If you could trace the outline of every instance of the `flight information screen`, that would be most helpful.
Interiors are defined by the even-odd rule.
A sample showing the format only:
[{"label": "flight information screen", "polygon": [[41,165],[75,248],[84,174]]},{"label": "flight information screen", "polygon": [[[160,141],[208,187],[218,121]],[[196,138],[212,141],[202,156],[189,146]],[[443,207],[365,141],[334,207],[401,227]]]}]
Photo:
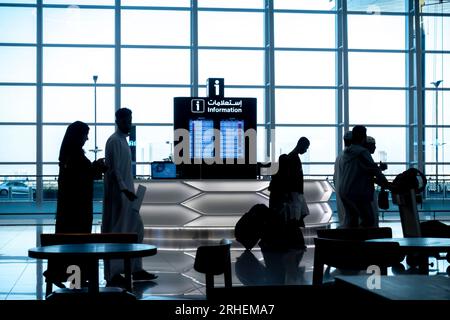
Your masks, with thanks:
[{"label": "flight information screen", "polygon": [[214,120],[196,119],[198,120],[190,120],[189,123],[190,145],[190,157],[203,159],[208,158],[214,158]]},{"label": "flight information screen", "polygon": [[220,154],[221,158],[230,158],[235,159],[244,157],[245,149],[244,120],[220,120],[221,143],[221,147]]}]

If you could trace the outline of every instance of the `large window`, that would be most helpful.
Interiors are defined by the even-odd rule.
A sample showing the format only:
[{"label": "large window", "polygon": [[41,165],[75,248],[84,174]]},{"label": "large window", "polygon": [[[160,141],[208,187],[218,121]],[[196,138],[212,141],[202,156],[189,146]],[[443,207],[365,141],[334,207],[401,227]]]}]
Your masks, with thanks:
[{"label": "large window", "polygon": [[[423,129],[426,173],[450,174],[450,113],[447,108],[450,100],[450,5],[436,1],[421,1],[420,25],[424,28],[409,35],[408,23],[416,18],[409,10],[411,1],[346,1],[347,13],[337,7],[345,1],[313,0],[198,0],[194,9],[190,0],[122,0],[120,9],[114,0],[44,0],[41,9],[35,0],[0,0],[0,131],[2,138],[0,149],[0,175],[57,174],[59,147],[66,128],[73,121],[80,120],[88,123],[91,129],[85,151],[89,158],[94,159],[95,135],[100,150],[114,129],[114,111],[121,106],[133,110],[133,120],[137,127],[137,174],[149,175],[149,162],[166,159],[172,154],[173,97],[194,95],[205,96],[206,78],[224,77],[226,97],[257,97],[257,147],[258,161],[276,160],[279,155],[291,151],[300,136],[309,137],[312,146],[302,158],[307,174],[331,176],[343,129],[362,123],[377,142],[376,161],[387,158],[390,174],[400,173],[409,165],[416,165],[409,150],[418,153],[414,138]],[[423,71],[424,101],[417,101],[415,87],[410,81],[418,71],[406,45],[421,34]],[[423,122],[417,123],[411,112],[423,103]],[[347,30],[338,23],[345,13]],[[264,131],[275,127],[272,136]],[[99,77],[94,87],[93,75]]]}]

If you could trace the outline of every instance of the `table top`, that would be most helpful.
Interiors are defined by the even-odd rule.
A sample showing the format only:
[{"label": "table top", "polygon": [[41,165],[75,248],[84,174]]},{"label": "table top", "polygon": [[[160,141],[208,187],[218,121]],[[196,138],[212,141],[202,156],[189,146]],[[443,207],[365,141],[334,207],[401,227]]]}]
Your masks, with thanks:
[{"label": "table top", "polygon": [[400,247],[419,248],[433,248],[437,249],[450,250],[450,238],[437,238],[415,237],[409,238],[386,238],[366,240],[366,241],[371,242],[394,242],[399,243]]},{"label": "table top", "polygon": [[29,249],[28,256],[32,258],[44,259],[55,258],[79,257],[84,258],[94,258],[98,259],[111,258],[118,258],[122,259],[127,258],[135,258],[155,255],[157,252],[157,248],[153,245],[137,243],[87,243],[83,244],[69,244],[45,246]]},{"label": "table top", "polygon": [[381,276],[380,283],[380,289],[369,289],[367,285],[367,281],[370,275],[358,275],[356,276],[336,276],[336,285],[344,285],[356,287],[366,292],[370,292],[380,297],[391,300],[450,300],[450,278],[438,275],[433,276],[423,275],[408,275],[386,276]]}]

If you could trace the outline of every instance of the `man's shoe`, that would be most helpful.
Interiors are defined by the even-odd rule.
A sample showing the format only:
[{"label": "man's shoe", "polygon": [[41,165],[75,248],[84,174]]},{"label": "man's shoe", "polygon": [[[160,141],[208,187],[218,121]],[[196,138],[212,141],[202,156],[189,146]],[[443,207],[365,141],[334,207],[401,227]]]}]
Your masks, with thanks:
[{"label": "man's shoe", "polygon": [[132,273],[133,281],[150,281],[155,280],[158,276],[152,273],[150,273],[144,270],[140,270]]},{"label": "man's shoe", "polygon": [[106,287],[117,287],[126,288],[127,286],[125,278],[122,275],[118,274],[119,275],[114,275],[111,280],[107,281]]}]

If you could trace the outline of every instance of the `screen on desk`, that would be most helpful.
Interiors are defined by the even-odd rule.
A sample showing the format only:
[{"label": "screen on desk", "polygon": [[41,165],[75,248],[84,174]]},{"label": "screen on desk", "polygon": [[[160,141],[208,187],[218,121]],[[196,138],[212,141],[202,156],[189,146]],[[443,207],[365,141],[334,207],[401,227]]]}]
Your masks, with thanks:
[{"label": "screen on desk", "polygon": [[157,161],[151,163],[151,171],[152,179],[171,179],[176,178],[176,165],[171,162]]}]

